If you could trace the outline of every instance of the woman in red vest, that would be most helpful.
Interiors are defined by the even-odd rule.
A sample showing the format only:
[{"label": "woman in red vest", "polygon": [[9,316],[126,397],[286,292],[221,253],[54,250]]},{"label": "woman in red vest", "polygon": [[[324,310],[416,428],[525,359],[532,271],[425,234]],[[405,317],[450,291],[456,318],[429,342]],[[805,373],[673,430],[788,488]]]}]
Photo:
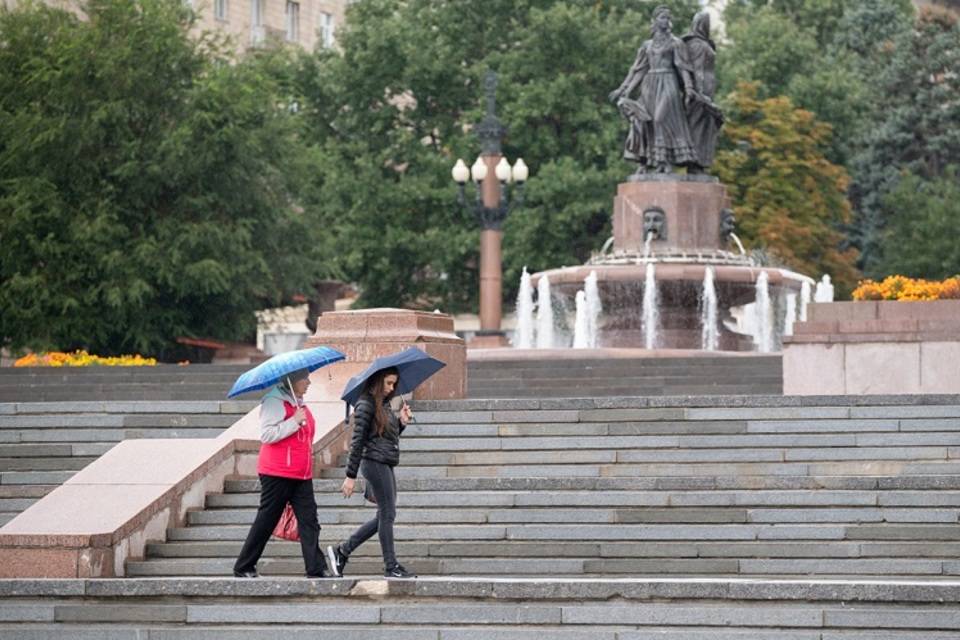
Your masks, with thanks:
[{"label": "woman in red vest", "polygon": [[312,478],[312,446],[315,429],[315,421],[309,409],[301,401],[310,384],[308,371],[304,369],[290,374],[264,396],[260,408],[260,434],[261,444],[257,466],[261,487],[260,506],[234,568],[235,577],[258,577],[256,565],[287,503],[291,504],[296,516],[307,578],[322,578],[327,576],[326,563],[318,544],[319,528]]}]

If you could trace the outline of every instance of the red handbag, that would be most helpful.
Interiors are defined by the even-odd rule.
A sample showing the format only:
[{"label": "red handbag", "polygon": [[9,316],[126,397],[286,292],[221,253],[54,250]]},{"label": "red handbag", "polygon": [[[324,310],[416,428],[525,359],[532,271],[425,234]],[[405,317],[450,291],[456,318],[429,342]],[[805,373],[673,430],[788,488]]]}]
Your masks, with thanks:
[{"label": "red handbag", "polygon": [[293,541],[299,541],[298,523],[293,509],[290,503],[287,503],[276,526],[273,530],[272,535],[282,539]]}]

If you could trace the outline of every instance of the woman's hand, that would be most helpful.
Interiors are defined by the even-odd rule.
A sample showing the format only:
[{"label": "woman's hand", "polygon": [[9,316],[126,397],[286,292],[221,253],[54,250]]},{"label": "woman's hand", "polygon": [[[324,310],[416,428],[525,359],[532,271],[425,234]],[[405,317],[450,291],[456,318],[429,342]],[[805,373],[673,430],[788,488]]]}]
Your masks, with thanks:
[{"label": "woman's hand", "polygon": [[341,487],[341,492],[345,498],[350,498],[354,492],[356,480],[353,478],[346,478],[343,483]]},{"label": "woman's hand", "polygon": [[306,422],[306,409],[303,407],[298,407],[293,415],[293,416],[299,426],[305,426]]},{"label": "woman's hand", "polygon": [[404,403],[400,409],[399,418],[402,424],[406,425],[413,420],[412,408],[408,404]]}]

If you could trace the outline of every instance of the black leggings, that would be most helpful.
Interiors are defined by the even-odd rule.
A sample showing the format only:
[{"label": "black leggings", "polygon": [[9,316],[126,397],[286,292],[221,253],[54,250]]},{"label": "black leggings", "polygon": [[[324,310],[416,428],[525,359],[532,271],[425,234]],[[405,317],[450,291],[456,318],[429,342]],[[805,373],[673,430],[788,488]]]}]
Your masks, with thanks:
[{"label": "black leggings", "polygon": [[396,514],[396,503],[397,493],[394,467],[364,458],[361,463],[361,473],[373,491],[377,504],[377,513],[376,517],[361,525],[345,543],[341,545],[341,551],[348,556],[365,541],[378,533],[386,570],[392,569],[397,563],[394,546],[394,525]]}]

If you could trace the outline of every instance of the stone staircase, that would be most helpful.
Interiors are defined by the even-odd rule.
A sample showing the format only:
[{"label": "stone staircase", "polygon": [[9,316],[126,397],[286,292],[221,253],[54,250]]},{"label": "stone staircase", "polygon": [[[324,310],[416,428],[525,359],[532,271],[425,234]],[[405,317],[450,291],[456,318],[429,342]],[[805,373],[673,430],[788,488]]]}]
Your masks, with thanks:
[{"label": "stone staircase", "polygon": [[[268,545],[258,581],[227,578],[258,501],[256,479],[237,478],[189,517],[189,525],[148,546],[146,558],[126,562],[127,578],[110,580],[0,580],[0,637],[195,640],[275,637],[364,639],[627,640],[958,640],[960,629],[960,397],[694,397],[690,398],[495,399],[416,403],[418,421],[403,435],[397,536],[399,557],[422,576],[416,581],[383,581],[376,539],[352,557],[344,580],[304,580],[298,545],[275,540]],[[329,468],[315,482],[324,544],[338,541],[375,510],[357,497],[346,501],[337,492],[343,471]]]},{"label": "stone staircase", "polygon": [[782,358],[778,355],[640,357],[611,352],[611,357],[581,356],[571,349],[553,359],[534,359],[511,355],[511,349],[496,353],[496,358],[470,360],[468,370],[468,396],[472,398],[534,398],[573,397],[782,394]]},{"label": "stone staircase", "polygon": [[[821,406],[801,406],[799,398],[726,398],[743,406],[713,406],[703,399],[662,399],[657,407],[642,399],[612,399],[609,408],[597,408],[604,400],[500,400],[430,403],[403,437],[402,465],[396,470],[401,492],[397,531],[399,556],[423,575],[457,576],[819,576],[930,577],[944,580],[960,574],[960,398],[939,405],[847,406],[843,398]],[[149,546],[146,560],[127,562],[128,576],[228,575],[258,503],[256,479],[229,481],[225,494],[208,496],[207,509],[189,514],[189,526],[168,531],[168,541]],[[324,542],[337,542],[375,512],[358,497],[345,501],[338,493],[342,469],[326,469],[315,482]],[[297,544],[272,542],[260,568],[265,575],[300,575],[302,565]],[[350,575],[377,575],[381,568],[374,540],[350,562]]]},{"label": "stone staircase", "polygon": [[256,401],[119,401],[109,402],[77,401],[0,403],[0,527],[122,440],[134,438],[214,438],[255,405]]},{"label": "stone staircase", "polygon": [[252,366],[248,364],[229,365],[191,364],[186,366],[172,365],[159,365],[151,367],[48,367],[0,368],[0,403],[14,402],[113,401],[177,401],[222,400],[237,377]]}]

